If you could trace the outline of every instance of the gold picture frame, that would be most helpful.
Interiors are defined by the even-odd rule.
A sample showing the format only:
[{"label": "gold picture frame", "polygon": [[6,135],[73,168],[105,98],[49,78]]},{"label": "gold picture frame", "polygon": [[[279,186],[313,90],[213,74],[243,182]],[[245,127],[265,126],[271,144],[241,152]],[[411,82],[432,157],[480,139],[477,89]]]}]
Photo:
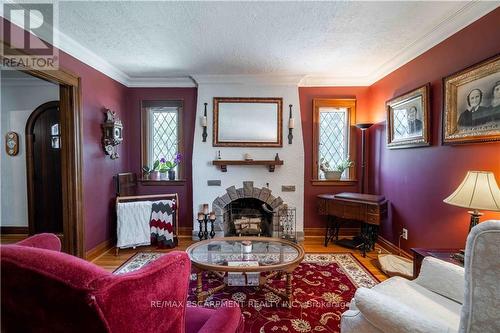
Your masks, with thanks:
[{"label": "gold picture frame", "polygon": [[387,146],[389,149],[410,148],[430,145],[430,83],[429,83],[392,99],[386,102],[387,122]]},{"label": "gold picture frame", "polygon": [[283,125],[283,99],[276,97],[213,97],[214,106],[213,113],[213,147],[282,147]]},{"label": "gold picture frame", "polygon": [[446,77],[443,80],[443,97],[442,132],[442,144],[458,144],[483,142],[500,140],[500,54]]}]

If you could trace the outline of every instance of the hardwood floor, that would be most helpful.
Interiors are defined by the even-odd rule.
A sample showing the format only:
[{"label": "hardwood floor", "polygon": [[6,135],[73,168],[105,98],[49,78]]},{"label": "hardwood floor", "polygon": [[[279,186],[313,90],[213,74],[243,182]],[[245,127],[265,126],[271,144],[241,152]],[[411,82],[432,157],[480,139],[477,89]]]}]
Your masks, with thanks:
[{"label": "hardwood floor", "polygon": [[[323,244],[324,237],[306,237],[305,241],[302,244],[306,253],[336,253],[347,252],[352,253],[380,282],[388,278],[377,266],[377,256],[380,250],[383,254],[388,252],[376,244],[375,251],[370,251],[364,259],[359,251],[355,251],[332,244],[325,248]],[[113,271],[136,253],[140,251],[145,252],[149,251],[158,252],[168,252],[173,250],[159,250],[155,247],[142,247],[135,249],[128,249],[120,250],[119,256],[115,256],[115,248],[111,249],[92,261],[97,265],[109,271]],[[175,250],[183,251],[194,242],[191,239],[186,237],[181,237],[179,241],[179,245]]]}]

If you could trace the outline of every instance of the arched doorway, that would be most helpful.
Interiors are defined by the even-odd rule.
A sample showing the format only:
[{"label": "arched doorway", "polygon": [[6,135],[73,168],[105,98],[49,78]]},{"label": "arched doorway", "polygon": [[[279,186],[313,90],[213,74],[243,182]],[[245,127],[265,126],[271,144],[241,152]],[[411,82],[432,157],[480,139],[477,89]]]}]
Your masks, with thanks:
[{"label": "arched doorway", "polygon": [[27,169],[29,234],[48,232],[58,234],[64,242],[65,229],[63,225],[63,208],[61,162],[61,135],[59,101],[52,101],[43,104],[36,108],[27,120],[26,127],[26,153]]}]

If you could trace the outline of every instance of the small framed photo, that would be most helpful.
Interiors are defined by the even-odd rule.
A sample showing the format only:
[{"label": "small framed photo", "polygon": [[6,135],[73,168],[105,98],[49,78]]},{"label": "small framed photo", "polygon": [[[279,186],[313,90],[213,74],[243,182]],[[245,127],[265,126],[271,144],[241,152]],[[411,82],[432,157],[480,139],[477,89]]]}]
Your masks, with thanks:
[{"label": "small framed photo", "polygon": [[493,141],[500,140],[500,54],[492,58],[458,72],[443,79],[443,114],[442,118],[443,134],[443,144],[456,144]]},{"label": "small framed photo", "polygon": [[430,83],[390,100],[386,102],[387,118],[387,145],[389,149],[408,148],[430,145],[430,97],[429,99]]}]

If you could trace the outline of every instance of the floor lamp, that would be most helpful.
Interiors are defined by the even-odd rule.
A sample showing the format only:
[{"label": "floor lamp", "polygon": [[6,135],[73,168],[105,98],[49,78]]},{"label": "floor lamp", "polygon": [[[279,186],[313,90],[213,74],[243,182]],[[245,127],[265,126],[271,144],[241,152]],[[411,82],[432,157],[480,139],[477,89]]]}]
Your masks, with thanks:
[{"label": "floor lamp", "polygon": [[360,123],[355,126],[361,130],[361,170],[362,168],[361,175],[361,193],[365,193],[365,182],[366,162],[365,152],[366,148],[366,138],[367,132],[366,134],[367,129],[371,127],[374,124],[370,123]]}]

